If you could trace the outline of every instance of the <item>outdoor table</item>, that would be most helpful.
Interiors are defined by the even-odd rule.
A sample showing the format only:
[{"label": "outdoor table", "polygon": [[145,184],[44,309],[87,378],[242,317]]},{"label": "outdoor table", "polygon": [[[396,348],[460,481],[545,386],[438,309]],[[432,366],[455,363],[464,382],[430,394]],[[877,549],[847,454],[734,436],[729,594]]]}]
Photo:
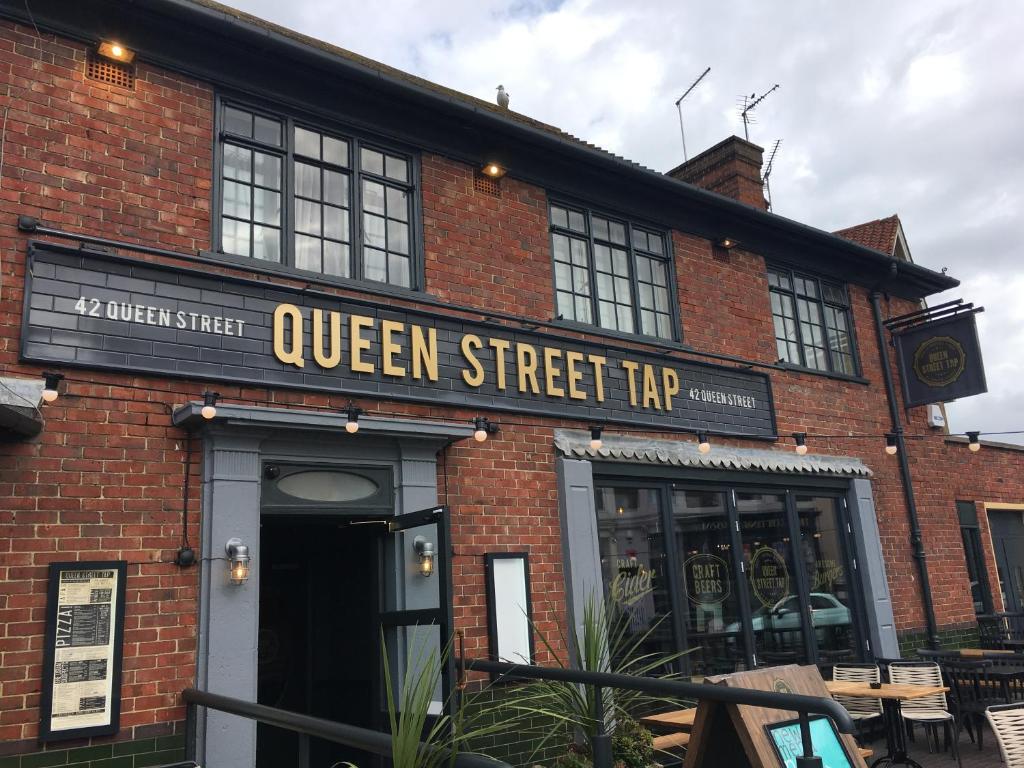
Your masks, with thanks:
[{"label": "outdoor table", "polygon": [[962,648],[958,650],[962,657],[980,658],[987,654],[1012,654],[1016,652],[1009,649],[993,649],[971,648]]},{"label": "outdoor table", "polygon": [[825,685],[829,692],[834,695],[880,699],[883,704],[883,716],[886,727],[887,753],[873,762],[871,767],[903,765],[913,768],[923,768],[907,754],[905,730],[901,718],[900,701],[918,699],[950,691],[947,687],[898,684],[883,684],[878,688],[873,688],[867,682],[826,681]]},{"label": "outdoor table", "polygon": [[1005,703],[1013,703],[1010,692],[1010,684],[1012,681],[1024,678],[1024,665],[997,665],[987,669],[985,673],[994,682],[998,682],[1001,688],[1003,698]]},{"label": "outdoor table", "polygon": [[646,716],[639,718],[639,722],[645,725],[681,727],[692,727],[695,720],[697,709],[694,707],[690,708]]}]

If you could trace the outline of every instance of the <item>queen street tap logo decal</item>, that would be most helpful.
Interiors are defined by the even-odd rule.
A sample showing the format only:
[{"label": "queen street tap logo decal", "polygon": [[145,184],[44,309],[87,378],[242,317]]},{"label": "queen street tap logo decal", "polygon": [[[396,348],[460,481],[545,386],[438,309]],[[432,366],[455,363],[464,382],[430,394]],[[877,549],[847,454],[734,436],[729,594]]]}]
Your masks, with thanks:
[{"label": "queen street tap logo decal", "polygon": [[787,566],[784,558],[773,548],[765,546],[755,551],[750,559],[751,585],[755,596],[763,606],[769,609],[790,594],[790,580]]},{"label": "queen street tap logo decal", "polygon": [[926,340],[917,347],[913,360],[913,368],[916,375],[922,382],[931,387],[942,387],[950,384],[957,380],[966,368],[966,357],[963,347],[958,341],[948,336],[938,336]]}]

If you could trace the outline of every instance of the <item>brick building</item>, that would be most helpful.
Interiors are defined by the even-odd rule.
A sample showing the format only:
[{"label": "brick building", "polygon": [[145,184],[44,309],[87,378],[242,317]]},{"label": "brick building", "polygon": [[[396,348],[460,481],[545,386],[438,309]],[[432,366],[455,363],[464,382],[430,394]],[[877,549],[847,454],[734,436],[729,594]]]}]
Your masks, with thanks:
[{"label": "brick building", "polygon": [[[0,84],[6,86],[0,159],[2,369],[0,477],[0,765],[138,766],[169,761],[183,749],[181,690],[192,686],[373,728],[381,627],[396,647],[409,637],[464,631],[467,655],[524,654],[549,662],[540,632],[554,645],[602,590],[627,604],[639,629],[658,623],[651,650],[696,647],[684,660],[694,676],[774,663],[891,657],[930,641],[955,643],[976,632],[975,613],[1019,606],[1016,590],[995,577],[1016,567],[1012,542],[1024,496],[1019,449],[988,442],[976,453],[965,439],[929,425],[927,410],[887,398],[881,353],[892,357],[882,320],[912,312],[957,281],[914,263],[896,217],[831,234],[767,213],[760,187],[761,148],[732,137],[665,175],[649,171],[541,123],[205,1],[36,0],[0,3]],[[77,602],[51,587],[50,563],[78,563],[59,579],[106,578],[90,599],[113,607],[107,659],[78,684],[54,646],[54,608]],[[199,729],[198,755],[211,766],[249,766],[281,764],[293,746],[243,721],[210,713]],[[499,587],[523,589],[534,631],[497,637],[490,626],[517,613]],[[901,454],[886,455],[886,435],[898,433]],[[907,459],[914,516],[899,462]]]}]

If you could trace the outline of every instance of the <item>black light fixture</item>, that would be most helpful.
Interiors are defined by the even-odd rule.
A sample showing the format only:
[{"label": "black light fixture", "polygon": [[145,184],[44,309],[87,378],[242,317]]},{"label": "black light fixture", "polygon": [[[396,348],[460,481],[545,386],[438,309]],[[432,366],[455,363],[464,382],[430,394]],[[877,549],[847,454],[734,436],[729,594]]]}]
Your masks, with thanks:
[{"label": "black light fixture", "polygon": [[201,409],[201,414],[204,419],[210,420],[216,417],[217,413],[216,404],[220,396],[218,392],[206,391],[204,394],[204,403]]},{"label": "black light fixture", "polygon": [[886,443],[885,450],[886,454],[891,455],[897,454],[898,448],[897,436],[893,433],[887,433],[885,436]]},{"label": "black light fixture", "polygon": [[227,557],[230,582],[235,585],[242,585],[248,580],[250,571],[250,559],[249,548],[238,538],[231,538],[226,542],[225,550]]},{"label": "black light fixture", "polygon": [[602,446],[602,437],[603,427],[598,425],[590,426],[590,435],[591,433],[590,446],[591,450],[599,450]]},{"label": "black light fixture", "polygon": [[975,452],[979,451],[981,446],[980,443],[980,431],[969,431],[965,433],[968,439],[968,446],[970,451]]},{"label": "black light fixture", "polygon": [[499,430],[499,426],[491,422],[485,417],[479,416],[474,418],[473,422],[474,426],[473,438],[478,442],[483,442],[487,440],[489,435],[496,434]]},{"label": "black light fixture", "polygon": [[350,434],[354,434],[358,432],[359,428],[359,417],[365,411],[350,401],[346,407],[345,411],[347,418],[345,429]]},{"label": "black light fixture", "polygon": [[723,249],[729,250],[739,245],[738,241],[732,238],[726,237],[717,240],[714,244]]},{"label": "black light fixture", "polygon": [[494,161],[491,161],[484,164],[481,169],[481,173],[486,176],[493,179],[500,179],[507,173],[507,169],[500,164]]},{"label": "black light fixture", "polygon": [[711,445],[709,440],[708,433],[704,431],[697,432],[698,446],[698,451],[702,454],[707,454],[711,449]]},{"label": "black light fixture", "polygon": [[797,454],[802,456],[807,454],[808,449],[806,443],[806,433],[802,432],[797,432],[792,434],[796,444],[795,451]]},{"label": "black light fixture", "polygon": [[115,61],[127,64],[132,62],[136,55],[134,51],[117,42],[111,41],[101,41],[97,49],[97,53],[103,57]]},{"label": "black light fixture", "polygon": [[65,378],[63,374],[54,372],[43,372],[44,383],[44,387],[41,394],[43,401],[47,403],[52,403],[59,397],[59,383]]}]

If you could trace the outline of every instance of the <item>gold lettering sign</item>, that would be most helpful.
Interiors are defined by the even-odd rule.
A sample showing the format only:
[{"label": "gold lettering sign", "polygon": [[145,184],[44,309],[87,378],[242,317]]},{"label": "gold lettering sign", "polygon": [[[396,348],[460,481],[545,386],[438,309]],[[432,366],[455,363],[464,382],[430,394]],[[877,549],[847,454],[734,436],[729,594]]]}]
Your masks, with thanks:
[{"label": "gold lettering sign", "polygon": [[937,336],[922,342],[915,351],[913,362],[914,372],[921,381],[928,386],[937,388],[946,386],[957,380],[966,368],[966,357],[963,347],[957,340],[948,336]]}]

